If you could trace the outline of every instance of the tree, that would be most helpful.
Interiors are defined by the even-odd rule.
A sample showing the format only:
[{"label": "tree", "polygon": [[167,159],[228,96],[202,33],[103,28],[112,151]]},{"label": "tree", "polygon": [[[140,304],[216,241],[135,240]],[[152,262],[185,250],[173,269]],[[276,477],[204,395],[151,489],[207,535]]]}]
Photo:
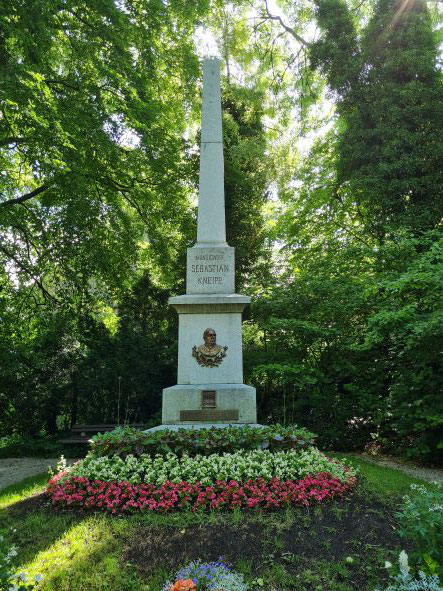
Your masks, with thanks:
[{"label": "tree", "polygon": [[317,18],[325,36],[311,47],[312,67],[321,69],[336,97],[336,106],[342,125],[338,148],[336,198],[357,205],[358,215],[369,232],[380,241],[398,228],[408,228],[415,233],[434,228],[440,222],[443,212],[443,172],[438,162],[443,149],[443,90],[441,72],[437,67],[438,55],[438,42],[426,1],[400,2],[396,0],[377,0],[373,15],[364,31],[360,43],[350,11],[342,0],[320,0],[317,4]]},{"label": "tree", "polygon": [[269,169],[271,162],[266,153],[266,137],[262,121],[264,115],[261,105],[262,95],[249,89],[227,84],[224,89],[223,98],[223,122],[225,165],[225,195],[227,238],[230,245],[236,247],[236,290],[241,289],[242,285],[251,281],[259,266],[263,273],[263,266],[259,264],[265,254],[265,232],[264,207],[268,199]]},{"label": "tree", "polygon": [[179,274],[175,263],[176,253],[186,241],[191,217],[189,196],[192,189],[183,133],[193,115],[195,87],[199,71],[192,31],[209,8],[207,1],[166,3],[159,1],[126,2],[69,0],[63,3],[39,0],[35,2],[2,2],[0,13],[0,121],[0,237],[1,335],[8,335],[1,341],[0,403],[9,417],[9,428],[17,428],[21,411],[25,408],[34,432],[44,425],[52,432],[56,413],[70,415],[71,385],[88,350],[84,324],[100,317],[100,309],[114,307],[139,279],[137,268],[151,269],[158,284],[170,285]]},{"label": "tree", "polygon": [[69,286],[86,293],[91,275],[98,284],[102,279],[115,286],[121,285],[130,270],[129,257],[136,264],[137,241],[147,236],[153,252],[162,257],[174,257],[176,241],[168,234],[167,225],[178,229],[189,210],[182,136],[186,120],[185,114],[198,70],[192,39],[192,28],[206,4],[194,3],[192,8],[176,4],[166,7],[162,2],[116,3],[110,2],[33,2],[5,3],[2,12],[1,63],[2,75],[2,131],[0,141],[0,156],[2,165],[0,213],[2,261],[25,281],[30,282],[45,300],[55,302],[69,298]]},{"label": "tree", "polygon": [[175,312],[167,304],[170,292],[155,285],[148,272],[144,272],[122,299],[118,309],[117,323],[111,333],[104,325],[100,318],[86,318],[82,334],[86,352],[76,369],[78,392],[75,410],[78,420],[88,422],[104,421],[115,422],[140,422],[158,416],[161,405],[161,393],[163,388],[176,382],[177,321]]},{"label": "tree", "polygon": [[327,132],[317,139],[290,178],[280,186],[282,213],[273,234],[284,247],[284,271],[274,275],[274,282],[264,286],[262,299],[252,308],[256,326],[246,360],[250,377],[258,387],[262,415],[297,421],[319,431],[321,443],[327,447],[363,446],[371,433],[408,454],[435,460],[441,456],[442,434],[440,393],[443,384],[436,345],[442,339],[440,275],[441,271],[439,223],[442,211],[440,154],[443,99],[437,56],[437,40],[425,2],[403,4],[404,12],[396,2],[377,2],[367,25],[361,30],[351,4],[334,0],[320,0],[315,11],[322,31],[321,39],[308,48],[312,67],[324,75],[336,107]]}]

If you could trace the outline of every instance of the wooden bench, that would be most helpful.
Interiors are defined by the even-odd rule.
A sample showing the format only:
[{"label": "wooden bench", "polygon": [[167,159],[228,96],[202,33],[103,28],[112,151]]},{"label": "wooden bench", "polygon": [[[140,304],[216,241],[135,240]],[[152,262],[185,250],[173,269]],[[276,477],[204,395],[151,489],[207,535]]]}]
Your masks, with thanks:
[{"label": "wooden bench", "polygon": [[[99,424],[97,425],[74,425],[71,430],[71,434],[66,438],[59,441],[63,443],[88,443],[92,436],[101,433],[112,431],[119,425],[115,424]],[[141,430],[146,427],[142,424],[132,424],[128,425],[124,425]]]}]

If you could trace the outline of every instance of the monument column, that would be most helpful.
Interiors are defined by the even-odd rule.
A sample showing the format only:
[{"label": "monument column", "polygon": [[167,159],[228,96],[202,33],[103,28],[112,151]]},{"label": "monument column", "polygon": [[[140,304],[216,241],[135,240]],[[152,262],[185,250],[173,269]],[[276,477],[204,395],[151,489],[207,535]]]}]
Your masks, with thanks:
[{"label": "monument column", "polygon": [[197,244],[204,245],[227,246],[225,224],[223,144],[222,129],[219,63],[217,59],[205,59],[203,65],[203,91],[201,137],[198,218],[197,231]]},{"label": "monument column", "polygon": [[178,384],[163,390],[162,413],[162,425],[256,424],[256,403],[255,388],[243,384],[242,335],[242,312],[250,297],[236,294],[234,285],[235,269],[234,249],[226,243],[223,153],[219,61],[215,59],[205,59],[203,66],[203,93],[197,243],[187,251],[186,295],[169,298],[169,302],[179,314]]}]

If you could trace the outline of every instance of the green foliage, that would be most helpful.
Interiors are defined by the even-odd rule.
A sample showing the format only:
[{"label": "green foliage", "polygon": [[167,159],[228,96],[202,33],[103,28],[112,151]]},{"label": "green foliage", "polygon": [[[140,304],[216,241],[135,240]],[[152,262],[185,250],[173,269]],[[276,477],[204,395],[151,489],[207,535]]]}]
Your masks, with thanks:
[{"label": "green foliage", "polygon": [[[408,237],[386,246],[380,251],[391,269],[381,275],[366,295],[375,304],[363,333],[364,341],[355,347],[365,352],[382,352],[385,358],[385,366],[389,373],[389,419],[384,418],[384,424],[391,427],[398,438],[403,440],[404,451],[412,457],[426,457],[437,461],[441,456],[440,447],[443,441],[442,400],[435,394],[441,390],[443,382],[443,373],[440,361],[440,344],[443,336],[442,295],[441,287],[443,279],[443,243],[441,234],[430,232],[417,239]],[[408,439],[412,444],[412,449],[408,449]]]},{"label": "green foliage", "polygon": [[148,272],[144,272],[123,295],[116,316],[118,324],[115,334],[111,334],[99,317],[85,319],[81,336],[85,354],[78,360],[70,389],[72,394],[68,399],[72,423],[111,423],[142,422],[156,415],[160,406],[161,390],[175,381],[175,368],[177,325],[175,312],[166,304],[171,291],[157,286]]},{"label": "green foliage", "polygon": [[343,125],[338,144],[337,177],[337,196],[347,203],[357,203],[359,215],[369,233],[381,240],[388,234],[406,226],[416,232],[436,227],[442,216],[442,171],[438,162],[443,146],[443,89],[440,70],[436,67],[438,52],[438,42],[428,7],[424,0],[419,0],[402,5],[398,0],[379,0],[375,3],[374,12],[358,44],[356,28],[349,9],[342,0],[318,0],[317,5],[317,18],[325,36],[311,48],[312,66],[320,68],[326,76],[331,90],[337,93],[337,110]]},{"label": "green foliage", "polygon": [[319,432],[319,445],[326,448],[349,449],[363,447],[372,432],[392,441],[392,447],[410,456],[438,461],[441,456],[442,426],[442,399],[435,394],[442,389],[443,378],[439,361],[442,332],[442,257],[440,236],[432,232],[418,239],[409,236],[374,251],[363,246],[340,244],[332,237],[328,246],[309,260],[305,255],[316,253],[314,247],[307,249],[305,254],[296,253],[293,259],[295,281],[288,271],[284,287],[271,288],[251,309],[262,339],[253,343],[245,357],[248,377],[258,387],[261,416],[288,423],[296,422]]},{"label": "green foliage", "polygon": [[243,482],[260,478],[269,481],[274,477],[284,481],[295,480],[319,473],[328,473],[345,483],[348,479],[356,474],[356,470],[337,460],[331,460],[312,446],[308,450],[270,451],[264,448],[248,451],[241,449],[235,452],[214,453],[207,455],[197,454],[193,457],[184,452],[181,456],[171,453],[164,456],[160,455],[152,456],[145,454],[138,456],[128,454],[122,459],[119,455],[96,457],[90,454],[82,461],[76,464],[66,473],[66,477],[78,476],[93,480],[127,482],[133,484],[146,483],[163,484],[168,481],[175,483],[185,482],[192,484],[199,482],[205,485],[212,485],[218,480]]},{"label": "green foliage", "polygon": [[186,453],[190,455],[200,454],[209,456],[213,451],[224,452],[231,452],[241,449],[245,450],[268,449],[272,451],[294,449],[302,449],[314,444],[315,438],[313,434],[302,428],[274,425],[267,427],[258,428],[242,427],[187,429],[171,430],[167,429],[148,432],[141,432],[130,427],[118,428],[111,432],[95,435],[92,439],[91,448],[88,455],[92,457],[133,455],[138,456],[144,453],[151,455],[173,453],[179,455]]},{"label": "green foliage", "polygon": [[32,591],[35,587],[42,579],[40,575],[35,575],[32,581],[28,579],[26,573],[22,572],[17,575],[14,574],[11,564],[12,558],[17,555],[17,548],[8,544],[3,536],[0,534],[0,591]]},{"label": "green foliage", "polygon": [[[379,404],[379,393],[384,376],[373,376],[370,382],[364,372],[371,371],[372,363],[369,355],[356,353],[351,346],[361,336],[361,317],[366,313],[364,278],[353,274],[353,270],[344,268],[344,261],[334,261],[332,250],[321,257],[305,261],[294,282],[288,272],[284,287],[270,288],[265,296],[253,305],[253,317],[262,332],[264,343],[251,349],[246,356],[247,377],[259,388],[259,410],[262,417],[271,415],[268,420],[300,423],[310,429],[317,429],[321,448],[349,449],[361,447],[375,427],[369,415]],[[330,275],[335,262],[335,272]]]},{"label": "green foliage", "polygon": [[[24,281],[31,281],[45,298],[66,300],[74,287],[85,290],[92,275],[98,286],[102,280],[116,287],[128,277],[128,256],[138,251],[137,244],[145,232],[158,255],[164,260],[178,243],[164,237],[164,223],[177,227],[188,213],[187,195],[180,181],[186,170],[182,137],[186,105],[191,96],[198,71],[191,35],[192,26],[205,8],[205,2],[194,4],[194,11],[177,4],[168,11],[160,2],[137,5],[105,1],[60,5],[53,2],[36,2],[30,10],[26,3],[5,6],[3,12],[3,110],[4,135],[1,148],[5,174],[2,178],[2,252],[7,261],[15,261]],[[165,199],[172,191],[176,195],[174,200]],[[167,68],[172,72],[171,76],[162,75]]]},{"label": "green foliage", "polygon": [[227,241],[230,245],[236,248],[236,289],[240,290],[243,285],[250,283],[251,279],[257,280],[257,273],[266,271],[262,259],[265,253],[265,229],[263,209],[268,197],[268,189],[270,160],[266,154],[266,137],[263,125],[263,94],[246,88],[241,88],[230,83],[225,85],[222,103],[225,163],[225,196]]},{"label": "green foliage", "polygon": [[411,493],[405,496],[397,514],[399,525],[399,534],[403,537],[414,541],[415,547],[413,557],[417,559],[420,569],[433,574],[443,574],[443,568],[441,550],[443,546],[443,490],[441,485],[435,484],[432,488],[415,485],[411,485]]},{"label": "green foliage", "polygon": [[[94,356],[96,365],[85,399],[92,400],[89,418],[93,418],[107,396],[106,414],[116,416],[117,375],[125,379],[125,397],[150,400],[149,414],[159,401],[152,393],[173,380],[165,369],[164,377],[139,375],[135,387],[122,354],[113,376],[110,354],[135,340],[133,356],[163,346],[167,325],[151,336],[122,334],[118,348],[101,325],[114,335],[119,326],[115,311],[128,293],[143,295],[144,270],[158,288],[151,300],[155,308],[156,294],[182,278],[182,270],[175,263],[178,250],[184,253],[191,221],[188,145],[182,140],[187,120],[193,122],[198,61],[194,49],[193,30],[210,6],[205,0],[194,3],[176,2],[167,7],[162,2],[70,2],[62,5],[41,0],[31,4],[2,2],[0,49],[1,92],[0,167],[0,317],[0,433],[23,432],[35,435],[43,427],[51,434],[81,417],[78,402]],[[153,361],[148,355],[144,361],[161,372],[163,360]],[[143,379],[151,386],[140,394]],[[97,368],[97,353],[105,353]],[[142,412],[137,401],[132,412]]]},{"label": "green foliage", "polygon": [[399,559],[400,571],[398,575],[394,576],[390,585],[383,590],[386,591],[441,591],[442,589],[438,576],[433,575],[429,576],[420,571],[417,578],[413,578],[409,571],[408,556],[403,550],[400,554]]},{"label": "green foliage", "polygon": [[372,13],[362,20],[357,7],[341,0],[318,0],[315,11],[322,36],[308,48],[312,68],[326,77],[335,113],[295,170],[280,184],[281,212],[271,234],[283,246],[274,277],[261,285],[260,296],[253,305],[245,359],[247,378],[257,386],[260,420],[295,422],[319,433],[319,446],[338,449],[361,449],[374,435],[389,443],[385,449],[434,462],[442,460],[442,398],[435,394],[443,389],[439,344],[442,338],[442,260],[440,219],[443,213],[441,166],[437,162],[443,146],[441,69],[437,66],[438,40],[425,2],[402,4],[386,0],[374,3]]},{"label": "green foliage", "polygon": [[85,453],[85,446],[79,445],[77,446],[73,445],[63,444],[58,441],[59,435],[55,438],[46,436],[34,437],[25,436],[17,435],[6,436],[0,439],[0,458],[27,457],[37,457],[50,458],[58,457],[63,454],[68,456],[77,458],[82,457]]},{"label": "green foliage", "polygon": [[147,272],[130,289],[126,290],[118,315],[111,313],[118,323],[115,335],[104,325],[102,313],[98,311],[78,317],[56,311],[43,313],[34,334],[22,340],[12,339],[7,349],[0,350],[0,358],[5,359],[0,371],[3,378],[0,388],[0,432],[6,434],[23,433],[38,437],[42,429],[49,435],[61,430],[68,430],[74,423],[139,422],[153,416],[158,411],[161,390],[175,380],[175,353],[176,319],[167,305],[169,291],[155,286]]}]

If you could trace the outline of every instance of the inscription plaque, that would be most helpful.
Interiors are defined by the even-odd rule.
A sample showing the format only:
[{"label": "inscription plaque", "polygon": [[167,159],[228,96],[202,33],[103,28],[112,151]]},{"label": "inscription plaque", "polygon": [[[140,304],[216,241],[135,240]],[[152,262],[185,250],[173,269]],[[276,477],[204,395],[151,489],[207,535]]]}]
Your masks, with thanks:
[{"label": "inscription plaque", "polygon": [[230,294],[235,292],[234,279],[234,270],[235,266],[234,259],[234,248],[230,247],[197,247],[195,246],[187,249],[187,267],[186,294],[213,293],[228,293]]},{"label": "inscription plaque", "polygon": [[216,408],[216,391],[214,390],[203,390],[202,393],[202,408]]},{"label": "inscription plaque", "polygon": [[229,422],[230,421],[239,421],[239,410],[232,410],[214,409],[206,408],[208,409],[196,410],[180,410],[180,421],[200,421],[204,422],[223,421]]}]

